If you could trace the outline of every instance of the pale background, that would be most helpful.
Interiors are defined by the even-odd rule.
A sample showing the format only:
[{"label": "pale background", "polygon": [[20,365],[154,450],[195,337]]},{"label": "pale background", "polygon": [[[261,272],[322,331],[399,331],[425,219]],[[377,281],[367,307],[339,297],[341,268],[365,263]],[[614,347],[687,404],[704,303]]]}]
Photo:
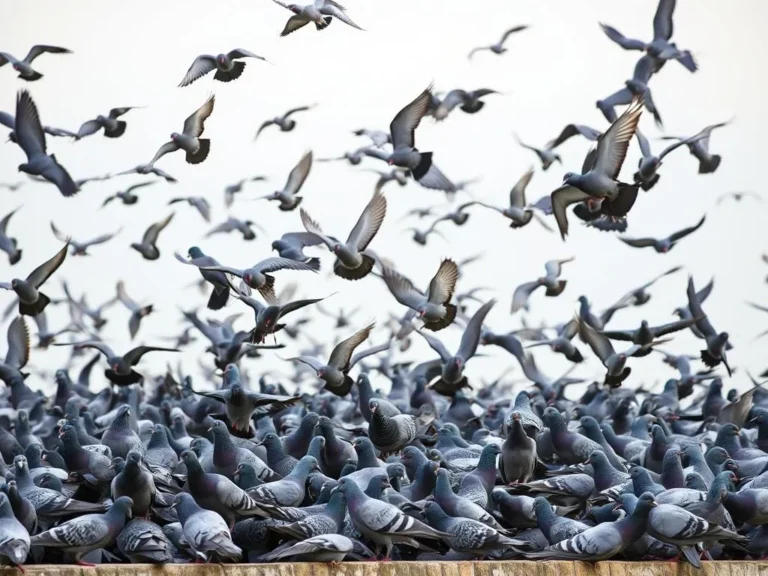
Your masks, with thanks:
[{"label": "pale background", "polygon": [[[512,134],[541,147],[571,121],[606,129],[595,103],[624,85],[641,53],[624,51],[602,34],[597,22],[610,23],[628,36],[650,40],[656,2],[495,0],[469,3],[452,0],[347,0],[348,15],[367,31],[361,32],[337,22],[320,34],[310,26],[282,39],[278,35],[290,13],[269,0],[112,1],[0,0],[0,48],[22,58],[35,42],[69,47],[73,55],[42,55],[33,66],[46,76],[34,84],[18,80],[10,66],[0,68],[0,109],[14,113],[16,90],[27,87],[38,104],[43,123],[75,130],[83,122],[116,106],[147,106],[128,113],[126,135],[114,141],[97,134],[77,143],[48,137],[49,148],[76,178],[121,171],[146,162],[212,91],[218,101],[204,133],[212,142],[210,157],[200,166],[187,165],[181,153],[165,156],[157,165],[180,179],[175,186],[162,181],[139,192],[140,202],[131,208],[118,202],[98,211],[105,196],[151,176],[128,176],[87,185],[76,198],[65,199],[48,185],[30,182],[15,194],[0,190],[0,213],[23,205],[8,229],[24,250],[23,260],[11,270],[4,255],[0,259],[0,280],[25,274],[60,248],[48,221],[81,240],[124,226],[123,233],[85,258],[69,258],[45,288],[52,297],[60,296],[59,280],[66,278],[76,294],[87,288],[92,305],[113,296],[116,280],[123,279],[134,300],[155,304],[156,313],[145,319],[135,343],[168,344],[159,338],[180,332],[180,308],[205,307],[204,297],[186,285],[198,278],[196,269],[175,262],[173,252],[196,244],[223,263],[243,267],[271,254],[269,242],[284,232],[300,230],[299,212],[280,213],[275,205],[245,200],[281,188],[288,172],[307,148],[318,157],[337,155],[367,143],[350,134],[357,127],[386,128],[395,113],[434,80],[436,90],[493,88],[505,94],[486,97],[486,108],[472,117],[457,110],[441,125],[427,118],[417,132],[418,148],[434,151],[436,163],[454,180],[483,177],[470,191],[477,197],[502,204],[515,180],[533,163],[538,168],[527,193],[531,202],[557,188],[565,171],[577,171],[590,144],[582,139],[569,140],[560,150],[565,163],[542,173],[534,155],[516,145]],[[746,306],[745,299],[766,304],[765,228],[767,204],[751,200],[714,206],[719,194],[737,190],[762,191],[766,121],[762,68],[766,61],[763,24],[768,20],[768,2],[756,0],[725,5],[717,0],[680,0],[675,15],[675,42],[693,52],[701,68],[694,75],[672,61],[650,82],[668,134],[691,135],[707,125],[735,117],[733,124],[712,134],[711,150],[724,156],[715,175],[698,176],[696,160],[683,148],[665,159],[660,183],[648,194],[641,194],[630,216],[630,235],[666,235],[707,215],[705,226],[666,255],[627,247],[611,235],[582,227],[574,217],[566,244],[534,223],[515,232],[499,214],[475,207],[467,226],[441,225],[450,242],[433,235],[427,247],[415,245],[400,218],[410,207],[444,204],[444,196],[412,184],[387,188],[388,216],[371,247],[424,287],[444,255],[458,259],[482,252],[483,260],[467,268],[458,289],[490,285],[499,301],[487,322],[497,333],[519,327],[523,314],[508,315],[513,288],[542,274],[545,260],[577,256],[563,271],[569,286],[558,299],[532,296],[529,323],[564,323],[577,308],[578,295],[587,294],[598,310],[673,265],[683,264],[701,288],[714,274],[716,288],[704,307],[716,329],[729,331],[735,348],[728,356],[738,372],[725,386],[747,386],[746,373],[765,370],[765,342],[753,337],[768,327],[768,316]],[[376,176],[342,162],[315,165],[304,188],[304,206],[331,234],[346,235],[372,192]],[[300,280],[302,297],[317,297],[337,291],[327,308],[362,306],[354,325],[403,311],[374,277],[355,284],[326,276],[333,258],[321,249],[322,275],[277,273],[277,287]],[[176,195],[203,195],[213,204],[215,224],[227,218],[222,192],[226,184],[257,174],[267,175],[271,182],[250,184],[230,213],[259,222],[270,234],[247,244],[237,235],[202,238],[209,226],[188,205],[165,206]],[[264,56],[273,64],[250,60],[242,77],[228,85],[213,81],[213,73],[185,88],[176,87],[197,54],[226,52],[237,46]],[[670,322],[672,309],[685,303],[686,271],[657,283],[650,305],[617,313],[612,328],[634,328],[643,317],[655,324]],[[149,263],[127,246],[172,209],[178,214],[160,237],[161,260]],[[522,375],[511,357],[496,347],[467,367],[470,378],[492,377],[514,364],[513,379]],[[298,127],[289,134],[270,127],[255,144],[252,137],[260,123],[295,106],[317,102],[317,109],[296,116]],[[632,385],[660,383],[676,374],[655,356],[633,361]],[[127,311],[117,304],[102,335],[119,353],[128,350]],[[500,57],[484,51],[468,62],[466,55],[473,46],[494,43],[506,28],[525,22],[532,28],[507,40],[508,53]],[[27,180],[15,168],[25,159],[19,147],[0,144],[0,181]],[[64,362],[68,349],[33,350],[31,365],[50,372]],[[264,360],[242,362],[253,377],[268,369],[293,370],[270,352]],[[545,348],[535,352],[541,371],[555,376],[568,365]],[[697,354],[702,342],[683,332],[666,349]],[[147,375],[163,370],[171,355],[149,354],[139,367]],[[204,342],[199,338],[183,355],[186,371],[195,373]],[[316,313],[311,334],[332,341],[331,321]],[[251,328],[250,310],[233,300],[218,318],[242,310],[239,329]],[[603,369],[591,354],[574,375],[597,378]],[[663,145],[649,115],[640,124],[657,154]],[[633,142],[621,177],[630,180],[640,151]],[[419,338],[405,357],[429,359],[433,354]],[[452,350],[458,345],[461,330],[454,327],[438,334]],[[55,329],[67,320],[64,308],[49,307],[49,322]],[[287,358],[301,347],[282,337],[291,346],[278,354]],[[369,158],[364,167],[386,168]],[[0,307],[14,296],[0,293]],[[28,382],[37,387],[44,382],[33,375]],[[386,334],[377,332],[371,343],[381,342]],[[98,369],[93,382],[104,381]]]}]

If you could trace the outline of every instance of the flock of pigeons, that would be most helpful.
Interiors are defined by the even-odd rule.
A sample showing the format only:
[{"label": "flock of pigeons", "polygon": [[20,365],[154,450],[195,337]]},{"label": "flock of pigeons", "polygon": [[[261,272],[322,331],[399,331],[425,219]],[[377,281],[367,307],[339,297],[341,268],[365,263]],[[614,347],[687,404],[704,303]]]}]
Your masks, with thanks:
[{"label": "flock of pigeons", "polygon": [[[647,304],[654,283],[681,270],[675,267],[637,288],[598,314],[584,296],[574,317],[557,327],[496,334],[485,323],[497,300],[480,298],[480,289],[456,291],[465,262],[442,259],[427,287],[418,287],[371,247],[387,213],[386,183],[410,181],[452,196],[470,183],[451,182],[414,138],[422,118],[444,119],[457,108],[468,114],[480,113],[491,90],[452,90],[441,98],[428,87],[395,114],[388,131],[356,130],[371,143],[336,159],[356,166],[368,158],[387,162],[371,198],[350,230],[325,231],[302,205],[301,190],[314,162],[311,150],[299,160],[282,189],[264,197],[283,212],[296,211],[303,230],[287,232],[271,243],[276,255],[244,268],[221,263],[195,246],[176,261],[197,268],[210,310],[220,310],[236,299],[254,312],[250,330],[234,330],[235,315],[223,320],[202,319],[194,309],[183,313],[187,325],[173,347],[141,345],[119,354],[99,337],[109,307],[119,302],[128,309],[131,340],[154,307],[133,301],[120,281],[115,298],[94,308],[64,282],[62,298],[49,297],[52,276],[70,259],[110,240],[117,232],[86,241],[75,240],[50,222],[63,247],[42,265],[28,265],[12,227],[13,210],[0,221],[0,249],[27,274],[0,284],[15,295],[8,309],[7,352],[0,366],[0,519],[0,562],[20,567],[26,563],[249,561],[384,559],[684,559],[699,568],[701,559],[760,558],[768,552],[768,394],[757,381],[747,393],[723,392],[723,373],[731,375],[729,335],[714,328],[702,307],[714,284],[698,287],[689,279],[685,304],[675,311],[679,321],[616,330],[610,320],[619,309]],[[473,200],[438,218],[427,231],[414,230],[414,241],[423,245],[441,221],[463,226],[473,205],[497,211],[517,230],[533,221],[550,230],[550,214],[565,241],[569,214],[602,231],[623,231],[640,189],[648,191],[658,182],[663,158],[683,145],[698,159],[700,175],[716,171],[722,158],[708,150],[713,124],[654,155],[638,127],[644,110],[661,122],[648,82],[671,59],[696,72],[693,56],[671,42],[674,0],[659,0],[650,43],[628,38],[606,24],[601,27],[621,48],[643,52],[625,87],[597,103],[610,125],[603,131],[572,123],[541,149],[530,146],[545,170],[561,160],[556,147],[576,135],[596,143],[579,172],[567,172],[559,189],[530,205],[524,195],[534,170],[522,175],[504,207]],[[43,125],[30,91],[20,89],[14,116],[0,111],[0,121],[27,158],[18,170],[51,183],[65,196],[75,196],[88,180],[76,181],[47,149],[48,137],[123,137],[129,107],[117,108],[84,123],[76,133]],[[347,281],[382,282],[405,312],[382,327],[356,324],[350,309],[333,314],[324,309],[320,298],[295,300],[295,285],[276,290],[276,272],[293,271],[308,279],[321,270],[321,258],[303,251],[325,247],[332,255],[332,273]],[[212,144],[204,135],[205,122],[216,110],[211,95],[146,163],[126,172],[154,176],[104,200],[136,205],[137,191],[158,179],[177,180],[155,165],[167,154],[182,150],[189,165],[205,162]],[[96,351],[73,380],[67,367],[55,371],[56,392],[48,396],[27,386],[25,369],[31,354],[29,321],[37,324],[37,354],[51,346],[70,346],[73,360]],[[215,368],[202,386],[180,368],[152,378],[136,370],[145,353],[176,353],[199,334],[207,339]],[[516,359],[531,386],[515,394],[502,380],[482,386],[467,379],[464,368],[481,347],[499,347]],[[567,398],[567,387],[583,379],[543,375],[528,348],[546,346],[578,367],[589,350],[605,365],[605,377],[590,384],[579,398]],[[305,347],[300,356],[285,359],[296,367],[294,382],[249,381],[240,363],[283,347],[283,337]],[[247,59],[265,59],[241,48],[195,58],[179,86],[187,86],[213,71],[216,82],[231,82],[243,75]],[[335,0],[322,0],[303,6],[275,1],[292,12],[282,36],[311,24],[324,31],[335,19],[361,30]],[[623,385],[633,371],[627,362],[656,352],[679,373],[658,393]],[[514,290],[511,312],[523,310],[537,288],[554,298],[564,291],[563,267],[571,260],[548,261],[545,275]],[[0,75],[8,63],[26,83],[44,77],[32,65],[42,54],[69,54],[66,48],[36,44],[23,60],[0,51]],[[341,337],[328,354],[326,342],[313,342],[299,309],[333,315]],[[666,238],[621,238],[628,246],[666,252],[703,225],[705,219]],[[684,329],[701,339],[700,355],[672,354],[657,347]],[[149,261],[159,260],[158,238],[174,214],[151,226],[133,248]],[[239,232],[245,241],[254,239],[256,223],[231,217],[208,234]],[[398,361],[397,355],[422,337],[435,355],[419,363]],[[643,156],[630,182],[619,177],[628,147],[636,137]],[[60,304],[69,308],[71,323],[59,331],[48,328],[46,308]],[[263,123],[256,136],[272,125],[290,132],[303,106]],[[453,325],[464,330],[458,350],[448,350],[437,334]],[[91,373],[103,355],[108,386],[97,392],[89,385]],[[210,222],[210,205],[202,195],[171,199],[189,204]],[[509,37],[526,29],[516,25],[494,45],[472,49],[502,55]],[[374,389],[368,375],[375,371],[392,381],[389,392]],[[230,207],[248,180],[226,187],[225,204]],[[387,333],[381,344],[363,346],[372,334]],[[66,332],[79,335],[68,342],[57,341]],[[412,215],[428,217],[430,209],[414,209]]]}]

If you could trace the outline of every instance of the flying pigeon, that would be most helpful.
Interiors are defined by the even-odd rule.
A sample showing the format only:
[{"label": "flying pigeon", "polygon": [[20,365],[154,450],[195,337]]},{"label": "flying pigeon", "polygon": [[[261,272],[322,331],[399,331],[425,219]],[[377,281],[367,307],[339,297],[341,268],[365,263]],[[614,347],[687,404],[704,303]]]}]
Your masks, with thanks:
[{"label": "flying pigeon", "polygon": [[78,256],[89,255],[87,251],[91,246],[102,244],[110,240],[122,230],[122,227],[117,229],[115,232],[101,235],[82,243],[71,239],[71,237],[62,233],[55,225],[51,220],[50,225],[54,235],[59,241],[67,243],[72,247],[71,256]]},{"label": "flying pigeon", "polygon": [[33,270],[25,279],[15,278],[8,282],[0,282],[0,289],[12,290],[17,294],[19,303],[19,313],[23,315],[34,316],[42,312],[51,301],[49,297],[39,290],[45,282],[63,263],[66,258],[69,247],[68,243],[50,259]]},{"label": "flying pigeon", "polygon": [[18,72],[18,77],[27,81],[36,81],[44,76],[33,69],[31,65],[36,58],[45,53],[60,54],[71,54],[72,52],[65,48],[48,45],[33,45],[30,50],[23,60],[18,60],[10,54],[5,52],[0,52],[0,68],[10,62],[14,70]]},{"label": "flying pigeon", "polygon": [[177,204],[175,203],[185,202],[190,206],[195,208],[206,222],[210,223],[211,217],[211,206],[205,198],[201,196],[189,196],[187,197],[176,197],[169,200],[168,205]]},{"label": "flying pigeon", "polygon": [[215,98],[212,94],[201,107],[185,120],[184,127],[182,133],[175,132],[171,134],[171,141],[161,146],[153,158],[146,166],[151,167],[164,155],[182,149],[186,154],[186,162],[192,164],[202,163],[208,156],[210,149],[210,140],[200,138],[204,130],[204,124],[213,111]]},{"label": "flying pigeon", "polygon": [[114,200],[119,199],[125,205],[135,205],[138,201],[138,196],[132,191],[154,184],[154,181],[149,181],[132,185],[123,191],[119,191],[105,198],[103,202],[102,207],[106,206]]},{"label": "flying pigeon", "polygon": [[303,6],[295,4],[286,4],[278,0],[272,0],[276,3],[294,13],[294,16],[290,17],[287,22],[284,29],[281,33],[281,37],[285,36],[297,30],[310,23],[314,23],[318,31],[326,28],[331,22],[333,17],[356,29],[363,30],[346,15],[344,7],[333,0],[315,0],[313,3]]},{"label": "flying pigeon", "polygon": [[257,199],[274,200],[280,202],[279,209],[282,211],[293,211],[303,200],[303,196],[297,196],[309,174],[312,164],[312,150],[305,153],[299,162],[291,171],[283,189]]},{"label": "flying pigeon", "polygon": [[150,261],[157,260],[160,256],[160,252],[156,245],[160,232],[166,228],[173,218],[174,213],[170,213],[164,220],[153,224],[145,231],[141,242],[137,243],[132,243],[131,247],[142,255],[145,259]]},{"label": "flying pigeon", "polygon": [[87,121],[81,125],[74,139],[79,140],[87,136],[94,134],[99,130],[103,128],[105,137],[110,138],[117,138],[123,135],[128,123],[117,118],[138,107],[120,107],[111,109],[107,116],[99,115],[94,119]]},{"label": "flying pigeon", "polygon": [[703,216],[699,222],[693,226],[687,227],[674,233],[667,237],[659,239],[655,238],[633,238],[619,237],[619,240],[632,247],[636,248],[653,247],[657,253],[667,253],[682,239],[699,229],[705,223],[705,216]]},{"label": "flying pigeon", "polygon": [[278,116],[272,119],[264,121],[259,128],[254,138],[255,141],[264,129],[273,125],[277,125],[282,132],[290,132],[296,127],[296,121],[290,118],[293,114],[304,111],[308,111],[314,107],[314,105],[307,105],[290,109],[281,116]]},{"label": "flying pigeon", "polygon": [[517,25],[505,31],[500,40],[496,43],[488,46],[473,48],[468,55],[468,59],[472,58],[474,54],[480,51],[488,50],[499,56],[509,50],[504,45],[509,36],[524,30],[528,28],[528,25]]},{"label": "flying pigeon", "polygon": [[8,224],[12,216],[18,211],[20,207],[11,211],[0,220],[0,250],[4,251],[8,255],[9,265],[15,265],[20,261],[22,254],[22,250],[18,248],[18,242],[16,238],[7,235],[7,230]]},{"label": "flying pigeon", "polygon": [[201,55],[196,57],[178,87],[184,87],[189,85],[210,72],[216,70],[214,79],[223,82],[229,82],[240,77],[246,65],[244,62],[232,62],[235,60],[249,57],[265,61],[266,59],[246,50],[240,49],[234,49],[225,54],[218,54],[217,56],[207,55]]}]

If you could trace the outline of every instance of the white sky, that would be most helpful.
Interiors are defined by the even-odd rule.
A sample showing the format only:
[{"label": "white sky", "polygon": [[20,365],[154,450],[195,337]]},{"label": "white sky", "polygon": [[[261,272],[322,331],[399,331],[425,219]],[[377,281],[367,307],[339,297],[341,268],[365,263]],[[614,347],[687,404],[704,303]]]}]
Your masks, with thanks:
[{"label": "white sky", "polygon": [[[205,299],[185,286],[199,277],[195,269],[175,262],[172,252],[197,245],[223,263],[243,267],[270,255],[270,241],[284,232],[300,230],[299,212],[280,213],[274,205],[243,200],[281,188],[288,172],[307,148],[318,157],[337,155],[366,143],[350,134],[355,127],[386,128],[395,113],[434,80],[436,90],[493,88],[505,94],[488,96],[486,108],[472,117],[457,110],[441,125],[427,119],[416,133],[419,149],[434,151],[435,162],[454,180],[483,177],[470,191],[477,197],[502,204],[515,181],[537,159],[514,142],[513,131],[528,143],[541,146],[571,121],[607,128],[594,102],[614,92],[630,77],[640,53],[624,51],[605,37],[597,22],[610,23],[628,36],[650,40],[656,2],[492,0],[470,4],[453,0],[347,1],[348,15],[367,31],[357,31],[337,21],[321,34],[309,26],[283,39],[278,35],[290,13],[269,0],[81,1],[0,0],[0,49],[22,58],[35,42],[69,47],[73,55],[42,55],[33,66],[46,76],[34,84],[18,80],[10,66],[0,67],[0,109],[14,113],[16,90],[27,87],[38,105],[43,123],[76,131],[81,123],[116,106],[147,106],[128,113],[126,135],[114,141],[97,134],[77,143],[48,137],[48,147],[75,178],[121,171],[146,162],[212,91],[217,106],[205,126],[212,150],[204,164],[189,166],[178,152],[157,162],[181,182],[144,188],[137,206],[127,207],[118,202],[98,211],[105,196],[149,177],[129,176],[87,185],[75,199],[65,199],[49,185],[29,182],[16,194],[0,190],[0,213],[23,205],[9,227],[25,254],[13,269],[0,257],[0,280],[23,275],[59,250],[48,221],[81,240],[124,226],[122,233],[108,245],[94,247],[89,258],[69,258],[44,289],[51,296],[60,296],[59,280],[67,278],[76,294],[87,288],[91,304],[110,298],[120,278],[136,301],[155,304],[156,313],[145,319],[135,343],[164,344],[160,337],[180,332],[180,308],[201,307],[202,317],[222,317],[241,310],[240,330],[251,328],[251,311],[235,300],[220,314],[204,312]],[[704,307],[716,329],[729,331],[735,348],[728,356],[739,373],[725,385],[747,386],[745,371],[765,370],[765,342],[752,339],[768,326],[768,316],[745,306],[745,299],[766,304],[768,267],[759,260],[766,247],[766,204],[751,200],[714,206],[718,194],[736,190],[762,190],[765,81],[758,66],[767,60],[762,26],[768,19],[768,2],[749,0],[727,7],[716,0],[680,0],[675,16],[675,42],[693,52],[701,68],[694,75],[672,61],[650,82],[668,134],[687,135],[735,116],[734,124],[713,133],[710,149],[724,158],[715,175],[698,176],[696,160],[683,148],[665,159],[660,183],[648,194],[641,194],[630,216],[630,235],[666,235],[709,215],[703,228],[666,255],[629,248],[610,235],[582,227],[574,217],[566,244],[534,223],[522,230],[511,230],[501,215],[475,207],[465,227],[442,226],[450,241],[433,236],[427,248],[414,245],[399,218],[411,207],[444,204],[443,196],[415,185],[387,188],[388,216],[371,246],[424,288],[444,256],[460,259],[481,252],[485,259],[467,268],[458,289],[490,285],[499,301],[488,321],[497,333],[520,327],[521,315],[509,316],[510,296],[517,285],[542,275],[545,260],[576,256],[563,272],[569,286],[556,300],[534,294],[528,319],[532,324],[565,322],[576,309],[578,295],[587,294],[598,310],[673,265],[683,264],[701,288],[714,274],[716,288]],[[376,176],[341,162],[315,165],[304,188],[304,206],[331,234],[346,235],[371,195]],[[270,232],[247,244],[237,235],[202,238],[208,227],[191,207],[177,204],[175,221],[160,235],[161,260],[149,263],[127,246],[168,213],[167,201],[177,195],[203,195],[213,204],[214,224],[227,218],[222,192],[226,184],[257,173],[269,176],[271,182],[250,184],[230,213],[257,221]],[[355,284],[327,275],[333,259],[320,249],[324,270],[321,275],[277,273],[277,287],[300,280],[302,297],[317,297],[338,291],[326,307],[365,305],[354,323],[385,319],[388,310],[403,311],[374,277]],[[266,57],[272,64],[249,60],[242,78],[228,84],[213,81],[213,73],[186,88],[176,87],[197,54],[226,52],[238,46]],[[648,305],[616,314],[613,329],[635,328],[644,317],[654,324],[670,322],[672,310],[685,302],[686,272],[659,282]],[[529,202],[553,191],[566,171],[578,171],[589,144],[573,138],[560,149],[565,165],[536,173],[528,190]],[[251,140],[260,123],[295,106],[317,102],[316,110],[295,116],[299,124],[291,134],[268,128],[256,143]],[[675,374],[655,356],[632,360],[632,385],[660,383]],[[511,357],[491,347],[468,365],[469,378],[493,377],[510,365]],[[119,353],[129,349],[126,309],[114,307],[102,335]],[[509,52],[499,57],[485,51],[469,62],[465,56],[473,46],[493,43],[506,28],[524,22],[533,27],[508,39]],[[15,169],[25,159],[19,147],[0,143],[0,182],[27,179]],[[33,351],[31,365],[51,371],[63,363],[67,350]],[[543,373],[557,375],[568,365],[548,350],[538,349],[535,356]],[[244,362],[244,369],[254,376],[267,369],[291,370],[279,358]],[[684,332],[666,349],[697,354],[702,342]],[[139,366],[146,375],[163,368],[170,355],[148,355]],[[656,153],[664,145],[649,115],[640,122]],[[331,341],[330,321],[317,314],[311,334]],[[640,152],[633,141],[621,177],[630,181]],[[187,371],[195,371],[203,336],[183,356]],[[602,370],[592,355],[575,375],[597,377]],[[450,349],[457,347],[461,331],[455,327],[439,333]],[[49,323],[56,328],[67,320],[64,308],[49,307]],[[434,356],[420,339],[408,354],[425,360]],[[292,344],[279,355],[293,356],[298,347]],[[385,167],[369,158],[364,167]],[[13,294],[0,295],[3,308]]]}]

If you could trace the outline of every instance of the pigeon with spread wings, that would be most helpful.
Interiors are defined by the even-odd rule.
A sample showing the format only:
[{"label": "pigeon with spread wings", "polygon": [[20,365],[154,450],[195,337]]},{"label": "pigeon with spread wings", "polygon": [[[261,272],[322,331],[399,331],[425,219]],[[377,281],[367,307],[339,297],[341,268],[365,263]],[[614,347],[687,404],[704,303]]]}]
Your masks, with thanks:
[{"label": "pigeon with spread wings", "polygon": [[363,30],[346,15],[344,7],[333,0],[316,0],[312,3],[307,5],[290,4],[286,4],[278,0],[272,0],[276,3],[294,13],[294,16],[290,17],[280,35],[285,36],[301,28],[310,23],[314,23],[318,31],[326,28],[331,22],[335,18],[356,29]]},{"label": "pigeon with spread wings", "polygon": [[79,140],[87,136],[94,134],[103,128],[105,137],[112,138],[117,138],[123,135],[128,124],[122,120],[117,119],[136,107],[120,107],[111,109],[107,116],[99,115],[94,119],[87,121],[81,125],[74,139]]},{"label": "pigeon with spread wings", "polygon": [[677,137],[666,136],[661,138],[667,140],[682,140],[684,144],[688,147],[691,154],[699,160],[699,165],[698,174],[705,174],[714,173],[720,165],[721,160],[721,156],[709,153],[709,142],[712,131],[730,124],[728,121],[708,126],[697,134],[690,138],[684,139]]},{"label": "pigeon with spread wings", "polygon": [[215,98],[212,94],[203,105],[190,116],[185,121],[182,133],[174,132],[170,135],[171,140],[161,147],[147,166],[151,167],[164,155],[182,149],[186,154],[186,161],[191,164],[197,164],[203,162],[207,157],[210,151],[210,140],[201,138],[204,130],[204,124],[213,111],[215,102]]},{"label": "pigeon with spread wings", "polygon": [[619,237],[620,240],[629,246],[637,248],[652,247],[658,253],[667,253],[682,239],[699,229],[704,224],[706,216],[703,216],[700,221],[696,224],[678,231],[665,238],[633,238]]},{"label": "pigeon with spread wings", "polygon": [[128,295],[122,280],[116,284],[117,298],[131,313],[129,320],[129,331],[132,341],[140,328],[141,320],[153,311],[153,304],[141,306]]},{"label": "pigeon with spread wings", "polygon": [[387,287],[399,303],[417,312],[419,318],[423,320],[425,328],[434,331],[440,330],[450,325],[455,318],[458,309],[451,301],[459,274],[458,267],[455,262],[449,259],[444,259],[441,263],[438,270],[430,282],[428,290],[426,294],[415,288],[410,280],[406,278],[393,269],[387,266],[383,268],[382,277]]},{"label": "pigeon with spread wings", "polygon": [[277,125],[282,132],[291,132],[296,126],[296,121],[289,117],[298,112],[307,111],[313,108],[315,104],[302,106],[290,109],[281,116],[278,116],[262,123],[253,139],[256,140],[264,129],[273,125]]},{"label": "pigeon with spread wings", "polygon": [[271,200],[280,202],[278,208],[282,211],[292,211],[303,201],[303,196],[297,196],[307,178],[311,168],[313,159],[312,150],[305,153],[297,165],[290,172],[284,188],[271,194],[255,199],[256,200]]},{"label": "pigeon with spread wings", "polygon": [[722,362],[725,366],[730,377],[732,372],[727,359],[726,353],[729,343],[729,334],[725,332],[718,333],[714,328],[701,307],[701,300],[695,290],[692,277],[689,277],[687,289],[688,307],[693,318],[696,319],[695,326],[699,333],[704,336],[706,344],[706,349],[701,350],[701,359],[707,366],[711,368],[716,366]]},{"label": "pigeon with spread wings", "polygon": [[617,180],[631,140],[635,133],[642,110],[642,99],[636,98],[618,120],[599,138],[593,162],[585,162],[585,166],[592,164],[583,174],[567,173],[562,186],[551,193],[553,211],[563,240],[568,232],[568,224],[566,210],[569,204],[585,201],[593,212],[599,210],[602,202],[615,200],[623,189],[637,189],[637,185],[629,185]]},{"label": "pigeon with spread wings", "polygon": [[447,192],[456,192],[455,185],[432,163],[432,152],[421,152],[415,148],[415,131],[424,116],[428,113],[432,98],[431,85],[400,111],[391,122],[390,127],[393,149],[391,154],[375,148],[366,149],[365,154],[385,161],[390,165],[408,169],[415,179],[426,188],[440,190]]},{"label": "pigeon with spread wings", "polygon": [[303,208],[299,211],[306,231],[322,239],[323,243],[337,256],[334,266],[334,274],[348,280],[358,280],[368,275],[373,268],[376,261],[375,254],[366,249],[380,228],[386,213],[387,204],[386,199],[382,193],[376,192],[360,216],[357,222],[344,243],[325,235],[318,223],[313,220]]},{"label": "pigeon with spread wings", "polygon": [[342,397],[349,393],[353,384],[353,379],[347,375],[352,367],[363,358],[368,355],[380,351],[377,346],[353,356],[354,350],[368,338],[376,323],[372,323],[338,344],[337,344],[331,353],[328,363],[324,364],[315,357],[303,356],[287,359],[291,361],[298,361],[311,367],[316,373],[319,378],[325,382],[325,388],[335,394]]},{"label": "pigeon with spread wings", "polygon": [[33,270],[26,279],[15,278],[8,282],[0,282],[0,289],[12,290],[17,294],[19,303],[19,313],[23,315],[34,316],[42,312],[50,302],[50,298],[39,290],[48,278],[59,268],[66,258],[70,243],[66,243],[64,247],[51,258]]},{"label": "pigeon with spread wings", "polygon": [[87,251],[91,246],[102,244],[108,241],[121,232],[122,227],[111,233],[101,235],[84,242],[78,242],[71,239],[71,237],[58,230],[52,220],[50,226],[55,237],[62,242],[68,242],[72,249],[71,256],[77,256],[90,255]]},{"label": "pigeon with spread wings", "polygon": [[562,265],[566,263],[571,262],[573,258],[552,260],[545,263],[546,275],[537,279],[536,281],[525,283],[518,286],[513,295],[512,301],[511,312],[513,314],[523,308],[527,308],[527,303],[528,299],[533,292],[540,287],[546,287],[546,296],[551,297],[555,297],[561,294],[566,287],[567,281],[559,279],[562,269]]},{"label": "pigeon with spread wings", "polygon": [[504,33],[498,42],[489,46],[477,47],[472,49],[468,55],[468,59],[471,59],[476,52],[487,50],[497,55],[501,55],[509,50],[503,45],[511,35],[527,29],[529,25],[517,25],[505,31]]},{"label": "pigeon with spread wings", "polygon": [[31,65],[36,58],[45,53],[58,54],[71,54],[71,50],[61,47],[46,45],[33,45],[24,59],[19,60],[10,54],[5,52],[0,52],[0,68],[9,62],[17,73],[18,71],[18,77],[27,81],[36,81],[44,76],[33,69]]},{"label": "pigeon with spread wings", "polygon": [[140,243],[132,243],[130,247],[137,251],[147,260],[156,260],[160,257],[160,252],[156,245],[160,232],[169,224],[175,213],[170,213],[168,217],[161,221],[153,224],[147,228]]},{"label": "pigeon with spread wings", "polygon": [[8,224],[11,218],[19,209],[19,207],[6,214],[0,221],[0,249],[8,254],[9,264],[14,265],[20,261],[22,254],[22,250],[18,248],[18,242],[16,238],[7,235],[7,230]]},{"label": "pigeon with spread wings", "polygon": [[665,156],[681,146],[691,144],[697,140],[704,137],[703,132],[686,139],[681,139],[665,148],[658,156],[652,154],[649,142],[641,132],[637,129],[636,136],[642,154],[642,158],[638,162],[638,170],[634,175],[634,181],[639,184],[644,191],[650,190],[658,181],[660,177],[658,171]]},{"label": "pigeon with spread wings", "polygon": [[184,87],[189,85],[214,70],[217,70],[214,79],[221,82],[229,82],[240,77],[246,65],[244,62],[235,62],[234,60],[245,58],[255,58],[266,62],[266,59],[253,53],[243,49],[234,49],[225,54],[221,53],[216,56],[210,55],[200,55],[195,59],[180,83],[178,87]]},{"label": "pigeon with spread wings", "polygon": [[528,205],[526,201],[525,191],[533,175],[533,169],[531,168],[521,177],[511,190],[509,196],[509,205],[501,207],[493,205],[480,201],[475,202],[476,204],[496,211],[505,217],[510,220],[510,228],[520,228],[526,226],[535,217],[538,222],[548,231],[553,231],[549,225],[533,206]]}]

